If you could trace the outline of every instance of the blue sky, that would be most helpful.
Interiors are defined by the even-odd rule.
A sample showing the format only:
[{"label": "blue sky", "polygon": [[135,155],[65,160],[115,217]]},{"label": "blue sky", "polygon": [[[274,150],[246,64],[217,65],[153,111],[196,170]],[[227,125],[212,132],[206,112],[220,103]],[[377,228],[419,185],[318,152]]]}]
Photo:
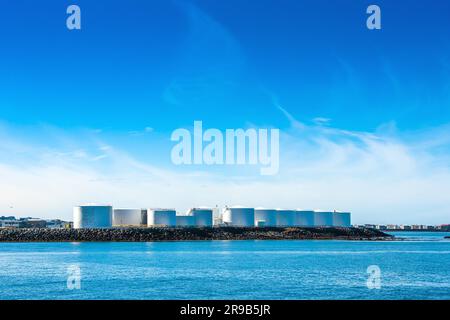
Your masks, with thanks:
[{"label": "blue sky", "polygon": [[[253,193],[269,183],[278,187],[268,205],[329,207],[355,211],[365,222],[375,214],[377,222],[408,222],[405,215],[390,219],[392,212],[416,212],[410,222],[443,223],[449,203],[435,195],[424,195],[424,203],[410,203],[407,198],[419,196],[422,189],[445,190],[449,189],[447,125],[450,121],[450,3],[446,1],[374,1],[233,0],[221,1],[202,0],[58,1],[39,1],[24,0],[2,2],[0,13],[0,130],[4,143],[0,158],[6,177],[14,180],[22,167],[30,172],[19,180],[29,185],[38,174],[47,182],[54,178],[62,184],[76,174],[79,189],[99,189],[90,182],[105,178],[124,179],[123,168],[130,168],[129,162],[113,163],[107,150],[117,150],[128,159],[161,171],[163,178],[180,172],[170,162],[170,134],[175,128],[192,126],[194,120],[202,120],[206,126],[222,129],[254,126],[280,128],[283,133],[282,165],[279,180],[275,181],[253,176],[254,170],[229,181],[232,185],[215,191],[223,194],[224,203],[237,202],[257,205],[258,199],[250,200],[233,192],[237,186]],[[162,197],[149,195],[148,204],[136,200],[138,196],[116,200],[118,190],[129,189],[133,181],[115,186],[115,190],[92,196],[79,192],[79,199],[68,197],[53,207],[41,203],[38,214],[70,217],[70,207],[78,201],[99,200],[119,203],[124,206],[149,205]],[[40,197],[32,188],[25,193],[23,185],[8,181],[3,188],[10,198],[0,202],[0,214],[14,204],[16,214],[32,214],[23,197]],[[230,175],[226,168],[196,168],[181,169],[183,175],[211,175],[204,184],[211,188],[225,175]],[[65,24],[67,6],[74,3],[82,9],[82,31],[68,31]],[[365,27],[367,6],[374,3],[382,9],[382,30],[370,31]],[[355,191],[365,187],[383,198],[379,208],[393,207],[384,213],[365,204],[370,197],[370,192],[355,199]],[[171,181],[169,190],[178,190],[175,197],[185,199],[172,205],[169,197],[162,205],[188,207],[190,194],[186,194],[184,186]],[[411,192],[398,195],[398,202],[385,197],[380,185],[389,185],[394,191],[402,186]],[[338,197],[327,187],[349,178],[347,192]],[[219,198],[211,198],[196,196],[194,205],[215,205]],[[367,186],[358,183],[386,173],[386,179]],[[288,199],[282,196],[284,188],[300,190]],[[296,170],[302,171],[295,181],[282,180]],[[314,168],[324,157],[338,162]],[[404,166],[411,171],[399,173]]]},{"label": "blue sky", "polygon": [[359,130],[373,130],[381,123],[394,120],[400,128],[415,128],[439,124],[449,118],[449,19],[450,3],[438,0],[432,7],[423,1],[379,1],[383,15],[383,30],[370,32],[365,26],[366,1],[184,1],[120,1],[77,1],[83,12],[82,32],[69,32],[65,27],[65,9],[70,1],[8,1],[2,6],[0,21],[2,43],[0,83],[4,89],[1,97],[2,119],[16,123],[49,122],[65,127],[108,127],[120,131],[151,125],[161,130],[173,131],[174,126],[185,125],[200,117],[215,127],[235,125],[240,127],[250,120],[255,123],[287,126],[286,121],[273,106],[265,91],[276,92],[281,102],[303,122],[319,116],[332,119],[336,125]]}]

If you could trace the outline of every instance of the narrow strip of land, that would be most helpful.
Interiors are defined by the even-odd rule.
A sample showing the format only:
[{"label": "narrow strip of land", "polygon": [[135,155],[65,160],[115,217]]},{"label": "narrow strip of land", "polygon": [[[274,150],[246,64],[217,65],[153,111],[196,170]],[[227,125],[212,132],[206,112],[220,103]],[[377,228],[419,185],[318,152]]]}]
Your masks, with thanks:
[{"label": "narrow strip of land", "polygon": [[345,240],[382,240],[391,239],[391,236],[377,230],[360,228],[302,228],[298,227],[280,228],[248,228],[226,227],[215,227],[213,228],[123,228],[101,229],[4,229],[0,230],[0,242],[141,242],[164,241],[183,241],[206,240],[324,240],[328,239]]}]

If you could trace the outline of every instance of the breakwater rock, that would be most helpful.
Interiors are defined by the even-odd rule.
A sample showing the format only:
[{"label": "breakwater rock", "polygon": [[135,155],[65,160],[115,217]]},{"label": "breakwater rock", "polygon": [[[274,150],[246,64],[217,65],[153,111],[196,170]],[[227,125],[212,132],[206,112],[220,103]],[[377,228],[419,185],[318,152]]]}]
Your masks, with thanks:
[{"label": "breakwater rock", "polygon": [[0,230],[0,242],[137,242],[170,241],[215,240],[295,240],[318,239],[361,240],[381,240],[393,238],[391,236],[379,231],[371,229],[347,228],[302,228],[298,227],[280,228],[276,227],[256,228],[218,227],[211,228],[122,228],[100,229],[4,229]]}]

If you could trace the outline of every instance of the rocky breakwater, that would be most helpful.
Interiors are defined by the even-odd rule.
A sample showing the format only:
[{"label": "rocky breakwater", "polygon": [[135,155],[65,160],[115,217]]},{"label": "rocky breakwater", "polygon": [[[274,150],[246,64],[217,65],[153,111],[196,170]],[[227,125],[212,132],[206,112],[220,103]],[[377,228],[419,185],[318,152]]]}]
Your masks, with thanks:
[{"label": "rocky breakwater", "polygon": [[366,240],[385,240],[393,237],[379,231],[371,229],[345,228],[265,228],[213,227],[215,228],[123,228],[99,229],[0,229],[0,242],[137,242],[170,241],[215,240],[304,240],[311,239]]}]

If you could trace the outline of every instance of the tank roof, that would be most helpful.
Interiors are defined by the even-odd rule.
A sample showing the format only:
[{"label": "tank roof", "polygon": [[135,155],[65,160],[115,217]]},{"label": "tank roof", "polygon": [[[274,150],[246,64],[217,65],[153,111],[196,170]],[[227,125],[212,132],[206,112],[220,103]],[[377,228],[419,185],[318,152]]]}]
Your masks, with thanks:
[{"label": "tank roof", "polygon": [[76,206],[74,206],[79,208],[90,207],[112,207],[112,205],[108,204],[85,204]]}]

